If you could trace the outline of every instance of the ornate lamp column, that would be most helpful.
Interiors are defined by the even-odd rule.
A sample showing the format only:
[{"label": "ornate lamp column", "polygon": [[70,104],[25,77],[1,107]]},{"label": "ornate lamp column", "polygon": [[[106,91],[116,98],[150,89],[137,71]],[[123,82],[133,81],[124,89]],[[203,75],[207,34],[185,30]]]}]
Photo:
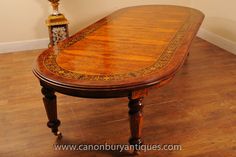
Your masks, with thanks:
[{"label": "ornate lamp column", "polygon": [[53,12],[48,18],[46,21],[46,23],[48,27],[50,40],[49,47],[56,45],[59,41],[66,39],[68,36],[69,38],[68,27],[68,21],[63,14],[59,13],[58,9],[59,3],[60,0],[47,0],[52,3],[51,4],[53,8]]}]

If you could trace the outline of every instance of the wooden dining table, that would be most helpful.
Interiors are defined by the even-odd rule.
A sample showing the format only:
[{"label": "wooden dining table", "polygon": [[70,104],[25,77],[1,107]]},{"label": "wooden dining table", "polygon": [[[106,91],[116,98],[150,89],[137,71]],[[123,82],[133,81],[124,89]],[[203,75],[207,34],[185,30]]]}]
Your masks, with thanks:
[{"label": "wooden dining table", "polygon": [[143,122],[143,106],[142,101],[147,94],[151,87],[160,87],[170,82],[186,60],[188,56],[191,44],[204,18],[204,14],[198,10],[186,7],[166,5],[149,5],[145,6],[138,6],[121,9],[113,13],[82,30],[56,45],[42,52],[37,58],[34,65],[33,70],[34,75],[38,78],[42,87],[43,100],[47,115],[49,120],[47,125],[56,136],[62,136],[58,129],[60,122],[57,113],[57,105],[55,92],[61,93],[67,95],[86,98],[111,98],[126,97],[130,100],[128,104],[129,110],[131,138],[128,142],[132,145],[142,145],[141,135]]}]

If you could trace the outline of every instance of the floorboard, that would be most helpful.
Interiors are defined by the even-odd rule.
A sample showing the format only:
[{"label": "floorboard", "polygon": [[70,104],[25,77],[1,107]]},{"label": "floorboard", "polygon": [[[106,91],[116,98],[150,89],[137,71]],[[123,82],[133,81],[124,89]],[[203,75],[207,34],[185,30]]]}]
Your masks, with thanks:
[{"label": "floorboard", "polygon": [[[166,86],[159,89],[152,89],[145,100],[143,137],[146,144],[181,144],[183,150],[179,151],[154,151],[142,152],[140,156],[149,157],[236,157],[236,56],[209,43],[196,37],[190,51],[190,57],[172,82]],[[71,97],[58,94],[58,109],[60,119],[62,122],[60,129],[63,133],[63,138],[60,142],[52,135],[46,125],[47,119],[42,102],[42,98],[38,81],[33,75],[31,70],[34,60],[41,50],[34,51],[3,54],[0,55],[0,82],[1,86],[0,91],[0,157],[40,157],[44,156],[51,157],[73,157],[77,156],[86,157],[94,156],[99,157],[112,157],[131,156],[129,152],[107,151],[55,151],[53,147],[54,143],[73,144],[126,144],[130,134],[129,132],[128,109],[127,105],[128,101],[126,98],[96,100]]]}]

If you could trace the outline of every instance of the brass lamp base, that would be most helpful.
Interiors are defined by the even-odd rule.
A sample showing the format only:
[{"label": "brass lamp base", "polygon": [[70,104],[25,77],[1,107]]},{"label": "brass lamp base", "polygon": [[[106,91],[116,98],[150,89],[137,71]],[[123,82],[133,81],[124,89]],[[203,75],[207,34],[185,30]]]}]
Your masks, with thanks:
[{"label": "brass lamp base", "polygon": [[50,15],[46,21],[47,27],[48,25],[49,35],[50,40],[49,47],[59,44],[57,43],[69,37],[68,25],[69,23],[68,21],[63,14],[59,13],[58,9],[59,1],[60,0],[49,0],[51,3],[53,8],[53,12],[52,15]]},{"label": "brass lamp base", "polygon": [[68,21],[63,14],[58,14],[60,15],[50,15],[46,21],[46,23],[48,27],[50,40],[49,47],[56,45],[59,42],[69,37],[68,25]]}]

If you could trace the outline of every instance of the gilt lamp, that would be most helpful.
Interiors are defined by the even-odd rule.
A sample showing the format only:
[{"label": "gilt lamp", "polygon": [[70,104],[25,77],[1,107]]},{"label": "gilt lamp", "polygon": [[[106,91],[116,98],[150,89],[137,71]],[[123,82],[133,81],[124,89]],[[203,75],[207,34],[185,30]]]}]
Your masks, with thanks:
[{"label": "gilt lamp", "polygon": [[50,15],[46,21],[47,26],[48,26],[50,42],[49,45],[49,47],[56,45],[61,41],[69,37],[68,25],[68,21],[63,14],[60,13],[58,8],[59,6],[59,1],[61,0],[47,0],[51,3],[53,10],[52,14]]}]

